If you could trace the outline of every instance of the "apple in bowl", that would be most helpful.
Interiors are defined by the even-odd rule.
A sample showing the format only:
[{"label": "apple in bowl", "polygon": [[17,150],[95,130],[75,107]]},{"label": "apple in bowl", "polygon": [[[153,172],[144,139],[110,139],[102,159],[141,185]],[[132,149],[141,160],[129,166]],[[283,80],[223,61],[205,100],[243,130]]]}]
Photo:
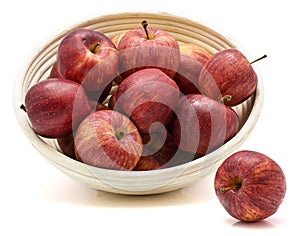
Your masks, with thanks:
[{"label": "apple in bowl", "polygon": [[230,106],[234,106],[240,104],[248,98],[255,92],[258,82],[257,75],[253,68],[251,64],[243,54],[239,50],[235,49],[225,49],[215,54],[207,61],[202,70],[199,77],[199,85],[201,89],[201,93],[225,104]]},{"label": "apple in bowl", "polygon": [[73,81],[55,78],[51,78],[34,84],[27,92],[25,98],[25,105],[20,106],[27,112],[27,114],[33,129],[38,135],[48,138],[58,138],[68,136],[90,112],[90,107],[87,95],[81,85]]},{"label": "apple in bowl", "polygon": [[76,81],[81,84],[86,90],[91,91],[99,90],[100,88],[104,89],[114,78],[117,74],[119,61],[118,51],[111,40],[105,35],[99,32],[92,30],[80,28],[72,31],[64,37],[59,46],[57,53],[57,69],[62,78]]},{"label": "apple in bowl", "polygon": [[118,43],[119,55],[120,55],[119,60],[120,59],[119,71],[122,77],[125,78],[129,75],[138,70],[151,67],[158,68],[165,72],[169,77],[174,77],[179,66],[180,60],[180,55],[179,46],[177,41],[171,34],[166,31],[160,29],[149,27],[147,28],[148,25],[146,21],[142,22],[143,27],[130,30],[125,33],[122,37]]},{"label": "apple in bowl", "polygon": [[135,167],[141,156],[142,152],[142,139],[135,125],[124,115],[118,112],[110,110],[100,110],[91,114],[82,121],[76,132],[74,139],[75,152],[76,158],[86,164],[97,167],[118,170],[131,170]]},{"label": "apple in bowl", "polygon": [[184,151],[195,154],[199,156],[203,156],[215,150],[232,138],[239,130],[239,118],[235,111],[231,108],[204,95],[198,94],[190,94],[181,97],[179,101],[175,112],[176,116],[172,121],[169,126],[172,135],[177,146]]},{"label": "apple in bowl", "polygon": [[[146,68],[148,69],[143,69],[136,72],[127,77],[119,86],[116,92],[116,96],[113,109],[119,111],[123,111],[136,125],[141,133],[148,133],[151,126],[155,123],[160,123],[165,126],[170,122],[173,116],[173,112],[178,101],[180,93],[177,85],[172,79],[159,69],[155,68]],[[156,126],[158,130],[160,126]]]}]

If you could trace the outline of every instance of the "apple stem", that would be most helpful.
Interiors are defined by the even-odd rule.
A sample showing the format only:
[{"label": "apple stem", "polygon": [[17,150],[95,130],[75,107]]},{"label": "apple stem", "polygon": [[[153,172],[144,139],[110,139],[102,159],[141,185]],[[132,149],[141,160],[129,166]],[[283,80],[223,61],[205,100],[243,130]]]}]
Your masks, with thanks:
[{"label": "apple stem", "polygon": [[220,187],[220,191],[223,193],[229,190],[235,190],[239,189],[235,186],[229,186],[231,187],[221,188]]},{"label": "apple stem", "polygon": [[233,185],[228,187],[220,188],[220,192],[224,193],[225,192],[229,190],[235,190],[235,191],[241,188],[242,184],[242,181],[238,179],[238,181],[237,179]]},{"label": "apple stem", "polygon": [[92,47],[91,52],[96,54],[97,52],[96,51],[97,47],[101,46],[100,45],[100,44],[98,41],[93,48]]},{"label": "apple stem", "polygon": [[227,101],[231,101],[232,97],[231,95],[227,94],[228,95],[224,95],[221,99],[222,102]]},{"label": "apple stem", "polygon": [[26,112],[26,108],[23,103],[20,107],[20,109],[21,109]]},{"label": "apple stem", "polygon": [[267,55],[263,55],[263,56],[251,62],[250,64],[252,64],[263,59],[267,57]]},{"label": "apple stem", "polygon": [[149,40],[150,39],[149,36],[147,28],[148,24],[146,20],[143,20],[145,21],[141,21],[143,22],[141,23],[145,31],[147,39]]}]

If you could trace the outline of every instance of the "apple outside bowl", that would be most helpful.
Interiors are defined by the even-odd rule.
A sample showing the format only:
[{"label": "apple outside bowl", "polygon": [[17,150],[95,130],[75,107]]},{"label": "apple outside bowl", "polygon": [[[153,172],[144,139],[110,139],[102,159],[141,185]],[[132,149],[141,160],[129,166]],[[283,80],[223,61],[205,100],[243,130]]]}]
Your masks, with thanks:
[{"label": "apple outside bowl", "polygon": [[161,193],[179,189],[189,185],[202,178],[215,172],[221,162],[231,154],[246,140],[257,121],[262,107],[263,99],[263,88],[261,79],[258,73],[258,84],[255,93],[245,101],[232,108],[238,113],[240,124],[240,130],[233,138],[216,150],[198,159],[176,166],[167,168],[148,171],[122,171],[99,168],[87,165],[81,162],[75,160],[63,154],[58,145],[56,139],[48,139],[38,136],[32,129],[26,113],[19,106],[24,103],[25,94],[31,86],[39,81],[49,78],[50,71],[56,60],[56,55],[58,47],[61,41],[68,33],[77,28],[86,28],[102,32],[111,38],[118,34],[123,33],[131,29],[139,27],[141,22],[146,19],[152,27],[156,27],[169,32],[180,42],[186,42],[198,44],[206,49],[212,54],[224,49],[231,48],[237,48],[235,44],[225,36],[210,28],[199,23],[180,17],[164,13],[123,13],[103,16],[81,23],[61,33],[42,47],[29,63],[24,72],[16,81],[14,91],[14,107],[18,121],[22,129],[34,147],[52,164],[68,176],[95,189],[114,193],[134,195],[144,195]]}]

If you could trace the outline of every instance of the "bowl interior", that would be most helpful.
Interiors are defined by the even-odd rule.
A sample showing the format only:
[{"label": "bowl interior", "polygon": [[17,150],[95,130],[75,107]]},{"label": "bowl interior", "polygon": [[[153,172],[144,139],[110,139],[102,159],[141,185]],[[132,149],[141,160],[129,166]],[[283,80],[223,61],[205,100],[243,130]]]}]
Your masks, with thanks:
[{"label": "bowl interior", "polygon": [[117,171],[98,168],[93,167],[74,160],[62,154],[57,144],[56,140],[42,138],[35,134],[31,128],[30,124],[24,111],[20,109],[20,105],[24,103],[25,94],[30,87],[39,81],[49,78],[50,71],[56,60],[56,55],[58,47],[63,37],[76,28],[86,28],[102,32],[111,38],[116,35],[127,31],[131,29],[139,27],[142,20],[147,20],[150,25],[168,31],[180,42],[188,42],[197,44],[205,48],[212,54],[227,48],[236,48],[236,46],[225,36],[208,27],[184,18],[167,14],[143,13],[124,13],[98,17],[74,26],[58,35],[50,41],[36,53],[28,64],[22,76],[16,80],[14,91],[14,103],[16,115],[20,125],[26,135],[35,148],[52,164],[69,176],[96,189],[110,192],[126,194],[152,194],[165,192],[181,188],[215,171],[221,161],[234,151],[247,137],[254,126],[258,118],[262,104],[262,86],[260,77],[258,74],[258,86],[255,94],[238,106],[234,107],[240,119],[240,130],[236,136],[217,150],[199,159],[177,166],[164,169],[149,171]]}]

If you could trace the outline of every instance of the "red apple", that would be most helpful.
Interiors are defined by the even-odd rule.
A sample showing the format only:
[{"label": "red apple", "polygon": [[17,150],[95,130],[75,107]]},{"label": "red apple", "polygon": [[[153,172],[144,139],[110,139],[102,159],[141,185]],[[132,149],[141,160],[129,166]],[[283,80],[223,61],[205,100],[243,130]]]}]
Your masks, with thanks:
[{"label": "red apple", "polygon": [[257,76],[252,66],[245,56],[237,49],[226,49],[217,53],[210,58],[205,65],[199,77],[199,85],[202,93],[218,101],[223,100],[225,105],[233,106],[239,104],[245,100],[255,92],[257,85]]},{"label": "red apple", "polygon": [[108,103],[108,107],[113,110],[115,105],[117,101],[117,93],[115,92],[113,93],[112,94],[110,98]]},{"label": "red apple", "polygon": [[187,55],[193,58],[200,62],[204,65],[211,56],[211,55],[206,49],[199,45],[192,43],[179,43],[179,46],[181,54]]},{"label": "red apple", "polygon": [[118,46],[120,41],[124,35],[126,33],[119,33],[121,34],[117,34],[113,37],[111,38],[113,39],[111,39],[113,43],[118,50],[119,47]]},{"label": "red apple", "polygon": [[169,122],[173,115],[173,110],[175,107],[179,98],[179,90],[175,82],[163,72],[161,70],[154,68],[140,70],[132,74],[123,81],[119,86],[117,90],[117,101],[113,109],[118,110],[120,109],[128,115],[138,128],[141,133],[149,133],[150,126],[156,122],[166,125]]},{"label": "red apple", "polygon": [[178,71],[173,79],[177,84],[180,90],[184,94],[195,94],[200,93],[199,84],[198,79],[199,81],[199,76],[203,66],[208,60],[211,56],[209,52],[205,49],[198,45],[190,43],[179,43],[179,46],[181,54],[180,65]]},{"label": "red apple", "polygon": [[74,144],[74,140],[73,133],[72,133],[67,136],[59,138],[57,138],[57,142],[63,154],[64,154],[69,157],[73,159],[76,159]]},{"label": "red apple", "polygon": [[90,113],[90,109],[87,96],[81,85],[73,81],[61,79],[53,78],[39,82],[31,87],[27,92],[25,98],[25,109],[34,131],[40,135],[49,138],[54,138],[63,137],[69,135],[76,126]]},{"label": "red apple", "polygon": [[57,54],[57,66],[59,71],[63,78],[76,81],[82,84],[85,89],[94,91],[103,88],[113,80],[117,73],[118,67],[118,52],[111,40],[106,36],[99,32],[87,29],[76,29],[68,34],[62,41],[59,46]]},{"label": "red apple", "polygon": [[91,114],[86,118],[82,122],[78,128],[75,135],[75,153],[77,158],[86,164],[97,167],[119,170],[132,170],[136,165],[142,153],[142,139],[135,125],[125,116],[115,111],[109,110],[101,110]]},{"label": "red apple", "polygon": [[184,151],[202,156],[207,154],[213,151],[222,145],[236,134],[239,129],[239,119],[235,111],[229,107],[210,98],[200,94],[189,94],[191,95],[182,96],[179,101],[176,111],[176,117],[170,125],[170,130],[176,144]]},{"label": "red apple", "polygon": [[142,155],[140,159],[134,169],[134,170],[143,171],[152,170],[162,168],[176,155],[177,147],[174,142],[173,138],[166,129],[160,129],[150,134],[142,134],[143,145],[144,143]]},{"label": "red apple", "polygon": [[242,221],[253,222],[262,220],[274,214],[282,202],[284,198],[286,190],[286,182],[284,174],[282,170],[278,164],[266,155],[252,151],[239,151],[230,156],[221,164],[216,173],[214,184],[216,194],[221,203],[230,215]]},{"label": "red apple", "polygon": [[97,101],[101,103],[104,102],[110,93],[112,86],[112,82],[107,83],[109,84],[104,84],[102,88],[102,85],[98,90],[92,91],[86,91],[86,93],[89,99],[92,100]]},{"label": "red apple", "polygon": [[180,59],[180,53],[178,44],[175,38],[170,34],[166,31],[154,28],[147,28],[147,24],[144,20],[143,24],[144,28],[139,28],[133,29],[125,33],[119,42],[118,46],[120,53],[120,65],[119,70],[121,74],[124,78],[130,74],[140,69],[152,67],[158,68],[160,69],[171,77],[174,77],[179,65]]},{"label": "red apple", "polygon": [[57,66],[57,62],[55,62],[52,67],[50,73],[50,78],[62,78],[62,77],[59,71],[58,70]]}]

